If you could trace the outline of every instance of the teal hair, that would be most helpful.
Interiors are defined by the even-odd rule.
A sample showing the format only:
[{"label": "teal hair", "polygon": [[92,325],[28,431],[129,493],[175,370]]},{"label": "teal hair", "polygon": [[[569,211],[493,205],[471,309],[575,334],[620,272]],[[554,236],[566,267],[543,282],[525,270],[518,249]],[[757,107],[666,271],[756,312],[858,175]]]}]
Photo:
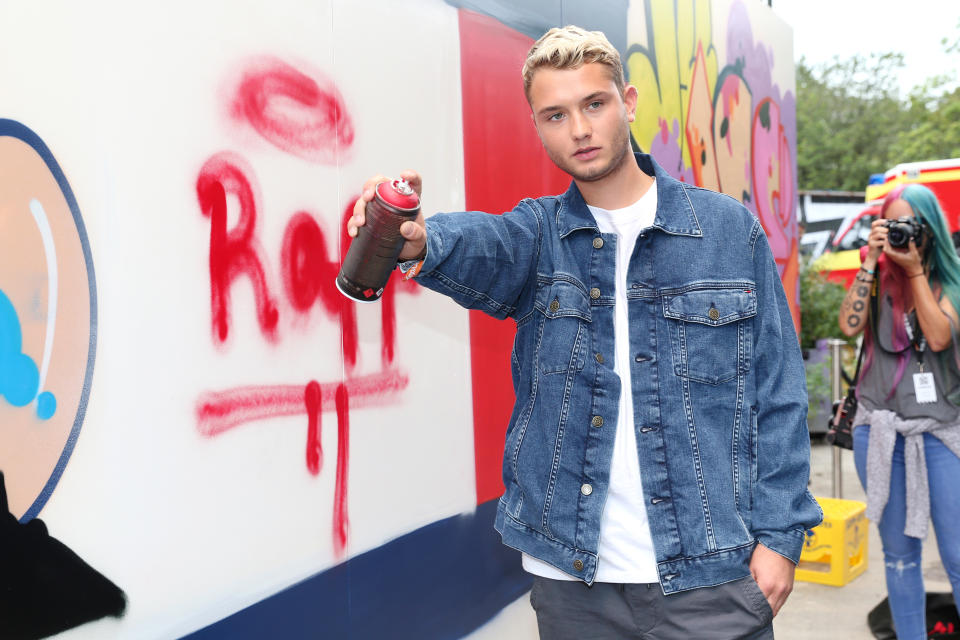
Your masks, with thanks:
[{"label": "teal hair", "polygon": [[915,216],[921,220],[932,240],[932,246],[926,256],[926,261],[929,266],[931,279],[939,282],[955,310],[960,314],[960,260],[954,247],[944,213],[934,193],[927,187],[917,184],[912,184],[903,188],[900,198],[910,206]]}]

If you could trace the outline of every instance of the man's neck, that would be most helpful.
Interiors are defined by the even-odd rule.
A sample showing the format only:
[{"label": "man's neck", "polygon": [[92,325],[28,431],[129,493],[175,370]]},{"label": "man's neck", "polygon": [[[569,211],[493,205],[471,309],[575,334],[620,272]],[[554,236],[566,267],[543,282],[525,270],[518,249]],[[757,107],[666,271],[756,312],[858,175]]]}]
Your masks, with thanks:
[{"label": "man's neck", "polygon": [[629,153],[619,168],[598,181],[575,181],[586,203],[592,206],[608,210],[620,209],[631,205],[639,200],[647,191],[653,183],[653,178],[647,175],[637,164],[633,154]]}]

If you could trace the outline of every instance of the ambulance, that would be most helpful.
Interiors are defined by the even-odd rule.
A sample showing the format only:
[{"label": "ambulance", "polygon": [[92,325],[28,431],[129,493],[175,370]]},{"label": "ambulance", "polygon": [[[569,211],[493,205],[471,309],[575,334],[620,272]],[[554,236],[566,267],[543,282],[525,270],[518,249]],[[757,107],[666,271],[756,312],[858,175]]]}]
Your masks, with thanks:
[{"label": "ambulance", "polygon": [[960,226],[960,158],[899,164],[886,172],[881,179],[872,179],[865,192],[866,207],[858,213],[849,216],[842,221],[832,241],[830,249],[811,265],[817,270],[827,272],[828,280],[838,282],[848,288],[860,266],[859,248],[867,243],[872,221],[879,213],[882,202],[888,193],[899,185],[912,184],[922,184],[931,189],[937,197],[945,214],[949,229],[954,236],[956,245]]}]

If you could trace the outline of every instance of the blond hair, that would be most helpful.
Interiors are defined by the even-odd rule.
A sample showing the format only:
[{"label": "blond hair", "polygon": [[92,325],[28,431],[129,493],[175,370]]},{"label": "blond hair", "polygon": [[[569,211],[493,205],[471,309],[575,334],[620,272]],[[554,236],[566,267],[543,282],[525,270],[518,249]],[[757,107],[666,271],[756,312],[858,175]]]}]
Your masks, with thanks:
[{"label": "blond hair", "polygon": [[523,79],[525,93],[529,103],[530,97],[530,88],[535,71],[542,67],[548,67],[556,69],[576,69],[587,63],[598,63],[607,66],[611,77],[621,96],[624,94],[625,84],[621,59],[619,53],[601,31],[588,31],[572,24],[561,28],[553,28],[546,32],[529,50],[521,72]]}]

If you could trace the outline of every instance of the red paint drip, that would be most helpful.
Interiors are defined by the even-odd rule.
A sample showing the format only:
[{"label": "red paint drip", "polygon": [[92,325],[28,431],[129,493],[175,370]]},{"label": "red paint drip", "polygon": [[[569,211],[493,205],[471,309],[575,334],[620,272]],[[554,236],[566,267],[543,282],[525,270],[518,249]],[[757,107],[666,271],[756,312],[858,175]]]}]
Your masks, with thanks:
[{"label": "red paint drip", "polygon": [[284,62],[270,58],[263,58],[253,62],[244,72],[234,95],[232,113],[236,119],[246,121],[266,140],[281,150],[309,161],[325,164],[336,164],[338,157],[344,158],[352,146],[355,134],[352,120],[345,107],[343,99],[334,82],[321,73],[314,70],[312,77]]},{"label": "red paint drip", "polygon": [[[248,275],[254,289],[258,320],[262,333],[271,341],[275,340],[279,314],[275,301],[270,293],[261,257],[262,252],[255,236],[257,202],[255,186],[246,178],[242,158],[227,152],[221,152],[211,157],[201,169],[196,185],[197,195],[202,213],[211,219],[209,262],[211,289],[211,307],[214,339],[222,343],[228,338],[230,317],[229,307],[231,284],[241,275]],[[227,230],[227,194],[235,195],[240,205],[238,222],[233,229]]]},{"label": "red paint drip", "polygon": [[318,475],[323,463],[323,455],[321,438],[322,434],[321,427],[322,389],[317,381],[311,381],[305,388],[304,398],[308,419],[308,430],[306,452],[306,461],[308,470],[314,475]]},{"label": "red paint drip", "polygon": [[349,454],[349,394],[345,385],[341,384],[337,387],[335,400],[338,423],[338,450],[334,502],[333,527],[333,537],[335,554],[338,559],[343,557],[349,535],[349,522],[347,510],[347,493]]},{"label": "red paint drip", "polygon": [[321,417],[324,410],[334,409],[337,415],[338,429],[338,441],[333,513],[333,546],[338,559],[344,556],[349,535],[348,498],[350,408],[381,407],[395,403],[400,392],[408,386],[409,380],[406,375],[394,370],[352,379],[342,382],[321,384],[313,380],[305,386],[300,385],[250,386],[203,394],[196,404],[197,431],[207,437],[214,437],[230,429],[245,423],[275,416],[308,415],[306,458],[309,473],[318,476],[323,464]]}]

